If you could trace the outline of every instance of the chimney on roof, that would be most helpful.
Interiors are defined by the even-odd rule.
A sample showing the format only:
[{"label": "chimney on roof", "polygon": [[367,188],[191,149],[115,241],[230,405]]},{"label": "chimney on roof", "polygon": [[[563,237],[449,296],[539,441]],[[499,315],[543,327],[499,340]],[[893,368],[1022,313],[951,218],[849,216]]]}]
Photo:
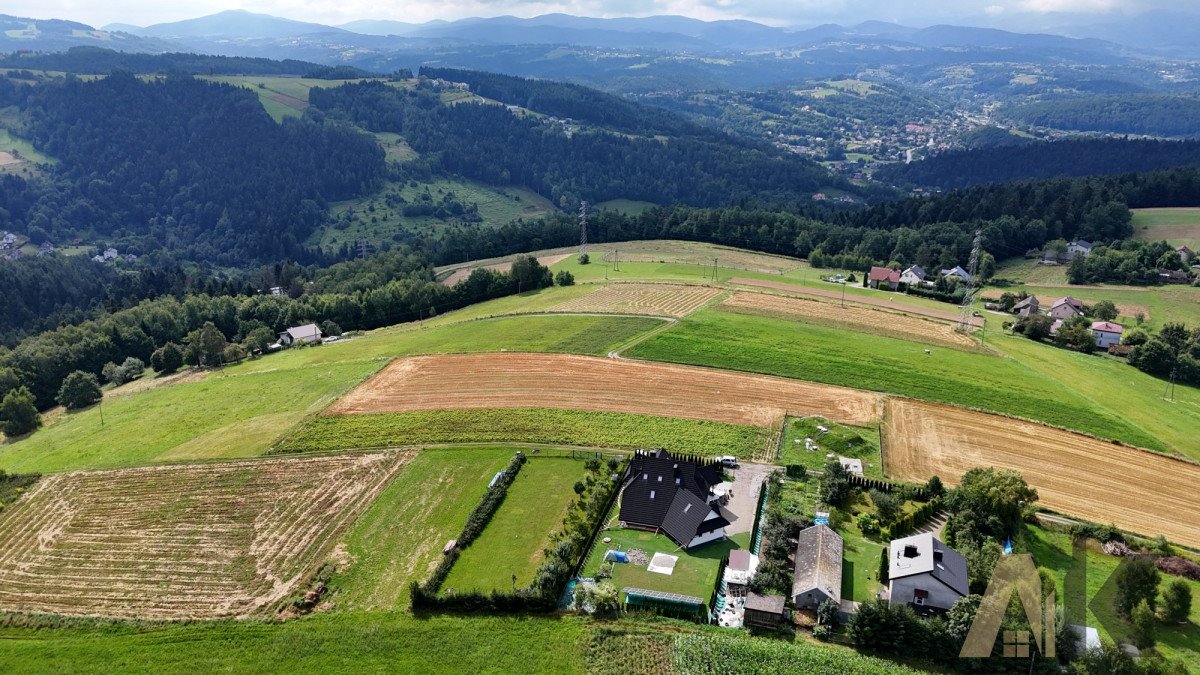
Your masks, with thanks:
[{"label": "chimney on roof", "polygon": [[903,557],[908,558],[915,558],[919,557],[918,549],[914,544],[905,545],[903,552]]}]

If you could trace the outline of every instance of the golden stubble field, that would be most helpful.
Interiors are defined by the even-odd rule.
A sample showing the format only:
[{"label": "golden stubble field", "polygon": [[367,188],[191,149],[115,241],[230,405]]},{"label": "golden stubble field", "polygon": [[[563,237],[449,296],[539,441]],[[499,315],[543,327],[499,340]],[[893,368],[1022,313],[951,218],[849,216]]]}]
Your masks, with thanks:
[{"label": "golden stubble field", "polygon": [[416,356],[397,360],[327,409],[329,414],[349,414],[473,408],[552,408],[632,413],[758,426],[777,426],[785,416],[821,416],[844,424],[873,425],[879,420],[879,394],[774,377],[659,363],[569,355],[516,353]]},{"label": "golden stubble field", "polygon": [[42,478],[25,497],[0,515],[0,611],[174,620],[242,616],[271,611],[332,556],[338,537],[409,460],[414,453],[369,454],[169,466],[56,474]]},{"label": "golden stubble field", "polygon": [[1068,515],[1146,535],[1162,534],[1173,541],[1200,548],[1200,504],[1195,497],[1200,481],[1200,465],[1050,427],[944,405],[896,399],[886,401],[884,465],[888,476],[902,480],[923,481],[936,474],[953,486],[969,468],[990,466],[1018,470],[1039,493],[1041,506]]}]

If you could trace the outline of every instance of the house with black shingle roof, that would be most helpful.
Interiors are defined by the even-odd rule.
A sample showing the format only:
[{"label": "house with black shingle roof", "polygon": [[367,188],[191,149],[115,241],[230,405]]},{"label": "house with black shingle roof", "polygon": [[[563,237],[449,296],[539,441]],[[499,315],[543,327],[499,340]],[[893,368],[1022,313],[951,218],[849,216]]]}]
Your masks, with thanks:
[{"label": "house with black shingle roof", "polygon": [[722,469],[718,462],[707,462],[694,457],[674,457],[662,449],[654,451],[639,451],[632,459],[622,488],[619,518],[623,527],[661,532],[685,550],[724,538],[729,521],[721,514],[719,497],[713,494],[713,489],[721,480]]}]

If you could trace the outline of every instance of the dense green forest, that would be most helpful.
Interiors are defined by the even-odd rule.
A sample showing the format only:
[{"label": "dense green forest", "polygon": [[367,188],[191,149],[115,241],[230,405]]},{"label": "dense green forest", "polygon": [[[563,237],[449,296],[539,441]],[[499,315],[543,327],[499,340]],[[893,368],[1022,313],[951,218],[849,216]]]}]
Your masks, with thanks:
[{"label": "dense green forest", "polygon": [[[245,75],[300,75],[324,70],[329,67],[304,61],[185,53],[154,54],[123,52],[97,47],[74,47],[62,52],[10,53],[0,55],[0,67],[44,71],[55,71],[82,74],[104,74],[120,71],[140,73],[184,73],[202,75],[240,74]],[[351,69],[357,73],[365,72],[358,69]]]},{"label": "dense green forest", "polygon": [[1004,110],[1003,114],[1014,120],[1033,125],[1061,129],[1174,137],[1200,137],[1200,98],[1145,95],[1125,95],[1120,96],[1092,97],[1036,102]]},{"label": "dense green forest", "polygon": [[275,123],[265,112],[253,91],[176,75],[148,82],[120,72],[89,83],[75,79],[16,89],[10,96],[28,112],[28,134],[38,148],[59,159],[46,181],[9,178],[0,183],[0,227],[25,232],[36,242],[69,240],[78,237],[121,244],[122,250],[142,254],[163,248],[186,258],[233,266],[303,256],[301,242],[327,218],[327,202],[366,193],[381,183],[385,173],[384,153],[374,138],[347,125],[306,118]]},{"label": "dense green forest", "polygon": [[[447,68],[426,67],[420,69],[420,76],[467,83],[473,92],[487,98],[537,111],[543,114],[567,118],[637,135],[710,135],[678,115],[663,112],[617,96],[579,85],[574,84],[524,78],[487,72]],[[725,140],[733,144],[746,144],[732,135]]]},{"label": "dense green forest", "polygon": [[1166,168],[1200,164],[1200,141],[1169,141],[1114,139],[1075,139],[1054,142],[1009,144],[978,149],[949,151],[925,160],[908,164],[893,164],[877,170],[875,179],[895,184],[912,184],[949,190],[981,184],[1006,182],[1029,179],[1100,175],[1149,171]]},{"label": "dense green forest", "polygon": [[443,105],[433,88],[420,87],[410,91],[379,82],[364,82],[331,89],[313,89],[309,101],[332,117],[342,117],[371,131],[388,131],[402,134],[410,145],[425,157],[435,172],[457,174],[492,184],[525,186],[566,207],[583,200],[598,201],[619,198],[701,206],[723,206],[748,203],[780,207],[810,201],[807,194],[832,184],[854,189],[810,161],[774,151],[731,142],[726,135],[711,131],[662,139],[637,136],[622,128],[621,133],[584,127],[571,129],[534,117],[517,115],[497,105]]}]

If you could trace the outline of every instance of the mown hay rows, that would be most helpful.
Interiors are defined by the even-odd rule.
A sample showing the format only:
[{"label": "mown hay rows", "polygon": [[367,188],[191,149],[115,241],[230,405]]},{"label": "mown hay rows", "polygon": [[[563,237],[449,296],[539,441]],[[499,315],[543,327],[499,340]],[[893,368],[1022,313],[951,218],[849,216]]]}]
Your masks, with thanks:
[{"label": "mown hay rows", "polygon": [[337,537],[412,456],[409,452],[157,467],[53,475],[44,479],[20,502],[0,516],[0,610],[63,614],[174,619],[246,615],[288,596],[329,554]]},{"label": "mown hay rows", "polygon": [[552,308],[552,312],[610,313],[637,314],[655,316],[683,317],[695,311],[723,292],[722,289],[700,286],[674,284],[634,283],[619,283],[608,285],[581,297],[569,300]]},{"label": "mown hay rows", "polygon": [[778,426],[785,415],[806,416],[819,415],[844,424],[871,425],[878,421],[878,394],[773,377],[658,363],[566,355],[497,353],[414,357],[396,361],[329,408],[330,414],[343,414],[474,408],[552,408],[634,413],[767,427]]},{"label": "mown hay rows", "polygon": [[1193,547],[1200,546],[1200,507],[1195,498],[1196,486],[1200,485],[1200,466],[1157,454],[1042,425],[944,405],[889,398],[886,404],[884,463],[889,477],[911,481],[923,481],[936,474],[953,486],[969,468],[987,466],[1019,470],[1039,494],[1039,505],[1061,513],[1103,524],[1113,523],[1122,529],[1146,535],[1162,534],[1172,540]]}]

